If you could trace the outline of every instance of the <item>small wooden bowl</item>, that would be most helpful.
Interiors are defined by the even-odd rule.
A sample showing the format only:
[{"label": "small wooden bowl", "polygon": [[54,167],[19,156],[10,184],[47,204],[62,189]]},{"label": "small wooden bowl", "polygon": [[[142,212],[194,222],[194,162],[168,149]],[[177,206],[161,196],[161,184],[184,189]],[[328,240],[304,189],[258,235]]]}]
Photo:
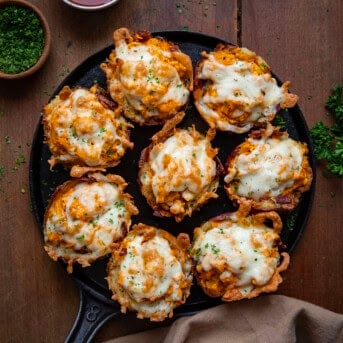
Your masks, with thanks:
[{"label": "small wooden bowl", "polygon": [[21,6],[30,9],[37,16],[40,21],[44,31],[44,47],[41,55],[37,62],[33,66],[26,70],[22,72],[14,74],[9,74],[5,73],[0,70],[0,79],[20,79],[31,75],[40,69],[46,61],[50,51],[51,43],[51,35],[47,20],[45,18],[42,13],[38,8],[27,1],[23,0],[6,0],[0,2],[0,8],[5,7],[9,5]]}]

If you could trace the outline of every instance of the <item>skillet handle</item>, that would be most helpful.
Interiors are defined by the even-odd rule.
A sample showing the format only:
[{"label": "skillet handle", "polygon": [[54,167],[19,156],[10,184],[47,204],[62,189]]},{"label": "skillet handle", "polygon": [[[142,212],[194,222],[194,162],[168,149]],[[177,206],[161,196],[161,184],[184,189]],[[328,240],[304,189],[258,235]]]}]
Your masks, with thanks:
[{"label": "skillet handle", "polygon": [[72,328],[65,341],[65,343],[90,343],[95,334],[105,322],[107,322],[111,318],[120,313],[120,312],[117,308],[106,303],[98,299],[91,294],[85,290],[79,287],[80,303],[78,313]]}]

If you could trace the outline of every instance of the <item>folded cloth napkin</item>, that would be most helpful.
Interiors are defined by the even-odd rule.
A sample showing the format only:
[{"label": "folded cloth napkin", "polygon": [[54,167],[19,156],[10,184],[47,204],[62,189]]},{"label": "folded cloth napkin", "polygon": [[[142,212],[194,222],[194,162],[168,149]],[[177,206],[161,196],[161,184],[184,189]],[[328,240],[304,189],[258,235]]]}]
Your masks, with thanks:
[{"label": "folded cloth napkin", "polygon": [[343,342],[343,315],[335,313],[309,303],[289,297],[278,295],[266,295],[258,298],[231,303],[227,303],[201,312],[193,316],[178,318],[171,326],[147,331],[110,340],[106,343],[153,343],[157,342],[172,343],[204,343],[213,342],[217,343],[228,342],[248,343],[253,342],[269,343],[308,342],[322,343],[331,342]]}]

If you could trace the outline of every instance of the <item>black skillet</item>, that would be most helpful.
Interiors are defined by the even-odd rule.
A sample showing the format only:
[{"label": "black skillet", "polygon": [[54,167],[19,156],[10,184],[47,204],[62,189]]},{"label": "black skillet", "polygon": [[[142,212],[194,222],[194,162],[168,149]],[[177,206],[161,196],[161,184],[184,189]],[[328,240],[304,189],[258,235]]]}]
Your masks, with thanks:
[{"label": "black skillet", "polygon": [[[192,229],[212,217],[235,209],[223,190],[223,180],[221,180],[219,191],[219,199],[212,200],[197,213],[178,224],[172,219],[154,217],[150,208],[141,194],[137,182],[138,161],[141,150],[149,144],[150,137],[162,127],[137,127],[130,133],[135,145],[134,149],[126,154],[119,166],[107,171],[122,175],[129,184],[127,190],[133,197],[136,205],[141,213],[133,218],[133,223],[141,222],[163,228],[174,234],[181,232],[187,232],[192,236]],[[94,263],[91,267],[83,268],[75,266],[72,276],[80,290],[80,305],[77,317],[66,342],[90,342],[97,330],[108,320],[116,315],[120,314],[120,307],[115,301],[111,300],[111,295],[104,278],[105,274],[107,258]],[[51,172],[47,161],[51,155],[47,145],[43,144],[43,128],[40,120],[34,136],[30,160],[30,188],[33,211],[41,232],[45,209],[53,192],[57,186],[69,179],[68,171],[64,170],[59,164]],[[106,89],[105,77],[99,66],[108,56],[113,48],[112,44],[87,59],[71,72],[55,91],[51,98],[57,95],[64,85],[91,87],[95,81]],[[313,200],[315,179],[310,190],[305,194],[296,210],[282,217],[284,225],[281,236],[288,252],[294,248],[307,222]],[[216,38],[203,35],[198,33],[173,31],[169,32],[157,32],[153,35],[161,36],[176,43],[182,51],[190,56],[194,66],[200,58],[200,52],[213,50],[217,43],[224,42]],[[304,118],[298,106],[287,111],[283,110],[279,113],[285,121],[287,130],[292,138],[306,142],[310,151],[310,164],[315,172],[313,152],[308,129]],[[221,303],[220,300],[207,297],[198,286],[194,285],[187,303],[175,310],[175,317],[189,315]],[[224,163],[229,152],[246,138],[245,134],[237,135],[218,132],[213,145],[219,148],[219,158]],[[186,117],[180,126],[187,127],[194,124],[199,131],[204,133],[208,129],[207,125],[197,113],[191,101],[186,111]]]}]

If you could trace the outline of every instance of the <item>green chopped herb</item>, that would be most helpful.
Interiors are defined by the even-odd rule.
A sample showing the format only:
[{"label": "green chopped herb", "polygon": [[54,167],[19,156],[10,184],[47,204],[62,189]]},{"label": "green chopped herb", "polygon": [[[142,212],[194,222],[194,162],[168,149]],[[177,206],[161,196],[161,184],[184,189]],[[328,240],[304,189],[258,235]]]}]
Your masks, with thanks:
[{"label": "green chopped herb", "polygon": [[133,258],[136,256],[132,251],[129,251],[129,255],[132,259]]},{"label": "green chopped herb", "polygon": [[213,254],[218,254],[220,251],[220,249],[215,246],[217,245],[211,244],[211,249]]},{"label": "green chopped herb", "polygon": [[191,255],[195,256],[196,259],[199,259],[202,253],[201,248],[199,248],[195,250],[193,248],[191,251]]},{"label": "green chopped herb", "polygon": [[0,165],[0,177],[1,179],[4,175],[5,167],[2,165]]},{"label": "green chopped herb", "polygon": [[61,71],[58,76],[63,77],[68,74],[70,73],[70,69],[66,67],[63,67]]},{"label": "green chopped herb", "polygon": [[332,90],[332,94],[327,98],[326,107],[335,120],[335,123],[330,127],[319,121],[312,127],[310,131],[314,147],[314,155],[318,160],[322,160],[326,162],[326,167],[325,172],[327,172],[333,176],[339,177],[343,177],[343,97],[342,99],[343,91],[343,84],[336,84]]},{"label": "green chopped herb", "polygon": [[112,218],[111,218],[107,221],[109,221],[109,223],[113,224],[114,222]]},{"label": "green chopped herb", "polygon": [[26,192],[25,188],[21,188],[20,192],[23,194],[27,193]]},{"label": "green chopped herb", "polygon": [[77,139],[77,135],[75,127],[72,125],[71,124],[69,128],[71,129],[71,134],[73,138]]},{"label": "green chopped herb", "polygon": [[293,231],[295,228],[297,215],[296,212],[291,212],[288,216],[285,224],[285,228],[289,231]]},{"label": "green chopped herb", "polygon": [[259,66],[262,71],[265,71],[267,67],[264,63],[261,63]]},{"label": "green chopped herb", "polygon": [[119,209],[120,208],[124,207],[124,202],[122,201],[116,201],[114,204],[115,207]]},{"label": "green chopped herb", "polygon": [[277,114],[274,119],[273,122],[274,125],[279,127],[284,130],[286,129],[286,122],[284,118],[279,114]]},{"label": "green chopped herb", "polygon": [[8,74],[16,74],[24,71],[35,65],[42,53],[44,45],[44,33],[42,25],[36,14],[29,9],[21,6],[11,5],[0,7],[0,70]]},{"label": "green chopped herb", "polygon": [[5,136],[5,142],[6,144],[10,144],[11,142],[10,137],[9,136]]},{"label": "green chopped herb", "polygon": [[99,215],[97,215],[96,218],[92,219],[89,223],[93,225],[94,226],[96,226],[98,223],[99,219]]},{"label": "green chopped herb", "polygon": [[77,237],[75,238],[78,240],[83,240],[84,239],[84,235],[83,234]]},{"label": "green chopped herb", "polygon": [[20,164],[26,163],[25,156],[22,154],[20,154],[16,157],[15,162],[17,165],[22,165]]}]

